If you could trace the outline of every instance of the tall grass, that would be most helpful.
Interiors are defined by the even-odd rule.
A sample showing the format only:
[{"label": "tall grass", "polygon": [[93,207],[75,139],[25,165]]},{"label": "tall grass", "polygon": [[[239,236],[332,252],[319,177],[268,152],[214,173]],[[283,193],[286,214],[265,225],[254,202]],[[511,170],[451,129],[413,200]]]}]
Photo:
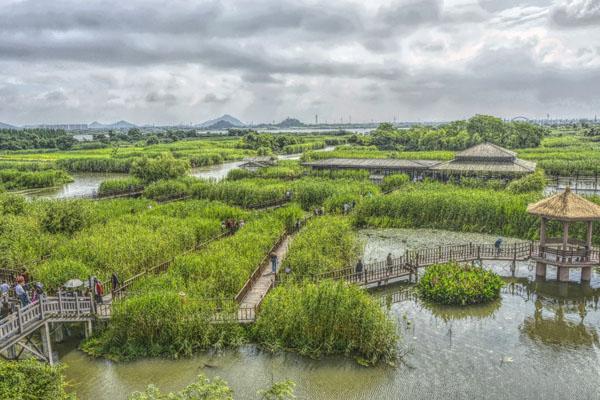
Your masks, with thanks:
[{"label": "tall grass", "polygon": [[398,336],[393,323],[387,316],[376,301],[358,287],[341,282],[324,281],[317,284],[310,283],[281,285],[270,292],[264,302],[253,330],[254,338],[263,346],[271,351],[284,350],[292,350],[306,356],[315,357],[338,354],[357,357],[361,363],[372,364],[383,362],[393,362],[397,355],[397,344]]}]

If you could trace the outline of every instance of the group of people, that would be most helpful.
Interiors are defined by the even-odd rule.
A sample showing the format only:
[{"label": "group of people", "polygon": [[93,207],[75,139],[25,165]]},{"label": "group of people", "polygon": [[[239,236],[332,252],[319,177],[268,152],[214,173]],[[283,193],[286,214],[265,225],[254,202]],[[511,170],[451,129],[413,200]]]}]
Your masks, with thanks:
[{"label": "group of people", "polygon": [[[355,274],[358,276],[359,280],[362,276],[363,272],[365,273],[367,272],[362,260],[363,259],[359,259],[355,267]],[[394,259],[392,255],[392,253],[388,253],[387,257],[386,258],[386,272],[390,275],[393,271],[394,263]]]},{"label": "group of people", "polygon": [[34,283],[26,270],[24,270],[16,277],[15,282],[13,287],[5,280],[0,285],[1,305],[0,309],[2,318],[14,311],[16,305],[19,304],[22,308],[29,304],[37,301],[41,298],[45,296],[43,285],[39,282]]},{"label": "group of people", "polygon": [[245,221],[243,219],[237,220],[233,218],[229,218],[221,222],[221,228],[228,231],[232,233],[243,227],[245,225]]}]

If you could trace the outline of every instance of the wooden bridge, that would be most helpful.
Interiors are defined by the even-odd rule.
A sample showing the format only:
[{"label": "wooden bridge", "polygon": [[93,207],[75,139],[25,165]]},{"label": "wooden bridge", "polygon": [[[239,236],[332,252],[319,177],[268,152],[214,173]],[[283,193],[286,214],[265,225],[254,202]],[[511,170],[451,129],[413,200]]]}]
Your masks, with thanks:
[{"label": "wooden bridge", "polygon": [[[469,244],[440,246],[407,251],[404,255],[393,259],[391,265],[385,260],[364,265],[363,271],[357,271],[355,266],[327,272],[321,274],[306,276],[299,278],[317,281],[325,279],[344,280],[355,283],[362,287],[366,288],[385,285],[406,279],[412,280],[413,276],[418,279],[417,269],[432,265],[447,262],[504,261],[516,262],[530,260],[542,261],[563,267],[576,267],[596,265],[600,264],[600,251],[596,248],[589,249],[581,248],[571,248],[563,250],[548,246],[540,246],[539,242],[532,241],[509,244],[497,248],[492,244]],[[283,281],[285,277],[280,277],[276,283]]]},{"label": "wooden bridge", "polygon": [[[0,321],[0,356],[7,359],[19,359],[24,352],[31,353],[34,357],[52,364],[54,363],[50,337],[50,323],[85,322],[86,335],[91,334],[91,325],[94,320],[110,318],[110,305],[96,304],[92,296],[66,295],[59,292],[58,296],[44,298],[18,309]],[[40,334],[41,349],[34,339],[36,332]]]}]

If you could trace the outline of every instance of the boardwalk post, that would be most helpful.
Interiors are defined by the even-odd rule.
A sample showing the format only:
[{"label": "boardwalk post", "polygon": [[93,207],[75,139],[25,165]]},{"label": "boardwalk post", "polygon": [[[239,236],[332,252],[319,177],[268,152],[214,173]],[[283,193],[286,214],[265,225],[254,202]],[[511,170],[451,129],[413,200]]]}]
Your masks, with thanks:
[{"label": "boardwalk post", "polygon": [[53,355],[52,352],[51,341],[49,331],[48,323],[46,322],[41,328],[40,332],[42,341],[42,348],[43,352],[47,359],[50,366],[54,365]]},{"label": "boardwalk post", "polygon": [[58,303],[59,313],[61,313],[62,315],[63,310],[62,297],[62,293],[59,289],[58,294]]},{"label": "boardwalk post", "polygon": [[80,314],[80,310],[79,297],[77,291],[75,294],[76,310],[76,314],[78,318]]},{"label": "boardwalk post", "polygon": [[43,298],[44,297],[40,296],[38,302],[38,304],[40,308],[40,320],[44,320],[45,316],[44,308],[43,303]]},{"label": "boardwalk post", "polygon": [[22,333],[23,329],[22,324],[22,318],[21,309],[20,305],[17,309],[18,325],[18,332],[21,333]]}]

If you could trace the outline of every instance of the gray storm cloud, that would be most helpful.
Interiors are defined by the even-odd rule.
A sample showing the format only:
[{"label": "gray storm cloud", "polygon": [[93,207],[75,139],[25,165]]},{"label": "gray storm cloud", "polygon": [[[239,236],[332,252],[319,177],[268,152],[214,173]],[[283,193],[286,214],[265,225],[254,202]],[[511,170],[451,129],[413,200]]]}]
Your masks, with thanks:
[{"label": "gray storm cloud", "polygon": [[14,124],[128,119],[140,123],[171,123],[198,121],[226,112],[248,121],[267,121],[292,116],[311,121],[317,112],[323,122],[353,115],[353,121],[389,120],[395,117],[406,120],[451,119],[483,112],[505,116],[522,115],[592,116],[600,106],[597,94],[600,69],[600,0],[547,1],[473,0],[395,0],[364,2],[353,0],[331,2],[274,0],[170,1],[167,8],[162,1],[73,0],[35,1],[7,1],[0,4],[0,121]]}]

